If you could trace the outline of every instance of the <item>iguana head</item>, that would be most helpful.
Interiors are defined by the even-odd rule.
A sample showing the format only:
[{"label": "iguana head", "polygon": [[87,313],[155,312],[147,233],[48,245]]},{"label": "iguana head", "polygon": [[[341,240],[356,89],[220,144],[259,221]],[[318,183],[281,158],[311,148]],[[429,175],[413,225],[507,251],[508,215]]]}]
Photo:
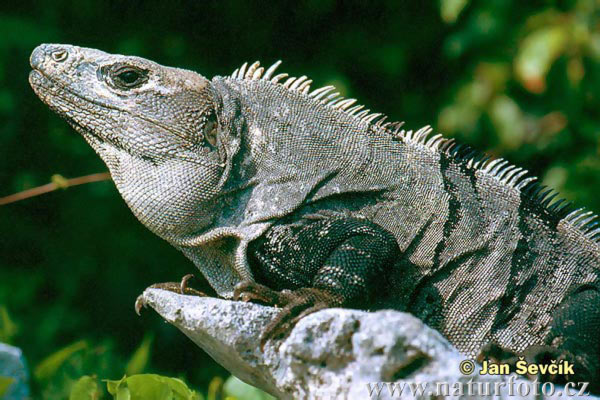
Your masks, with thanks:
[{"label": "iguana head", "polygon": [[34,49],[30,59],[33,70],[29,78],[31,86],[41,99],[79,131],[106,163],[120,192],[137,217],[148,227],[163,238],[169,239],[200,231],[211,225],[214,214],[212,210],[226,178],[230,158],[226,144],[218,134],[219,128],[218,114],[219,100],[209,81],[194,72],[166,67],[142,58],[108,54],[98,50],[67,45],[45,44]]}]

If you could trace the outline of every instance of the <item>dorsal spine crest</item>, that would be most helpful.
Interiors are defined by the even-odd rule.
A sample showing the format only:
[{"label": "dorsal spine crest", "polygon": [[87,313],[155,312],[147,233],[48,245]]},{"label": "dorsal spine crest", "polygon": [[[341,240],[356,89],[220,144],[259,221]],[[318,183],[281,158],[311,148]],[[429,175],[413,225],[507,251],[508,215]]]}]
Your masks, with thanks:
[{"label": "dorsal spine crest", "polygon": [[[473,170],[479,171],[497,180],[502,184],[515,189],[527,196],[549,212],[573,226],[594,242],[600,243],[600,222],[597,215],[582,208],[573,210],[571,203],[561,199],[556,199],[558,193],[538,183],[536,177],[528,175],[528,171],[513,165],[501,158],[493,159],[465,145],[458,144],[451,138],[445,138],[440,134],[431,135],[433,131],[429,124],[416,131],[402,129],[404,122],[383,122],[388,118],[380,113],[372,113],[362,105],[355,105],[357,99],[341,97],[339,92],[334,92],[336,87],[329,85],[311,91],[310,86],[313,81],[306,76],[290,77],[286,72],[273,75],[281,63],[280,59],[265,70],[258,61],[251,64],[245,63],[231,74],[230,78],[238,80],[263,80],[283,87],[290,91],[301,93],[309,100],[319,103],[336,111],[350,116],[358,122],[373,126],[377,130],[390,135],[396,140],[415,145],[443,154]],[[279,82],[287,78],[283,83]]]}]

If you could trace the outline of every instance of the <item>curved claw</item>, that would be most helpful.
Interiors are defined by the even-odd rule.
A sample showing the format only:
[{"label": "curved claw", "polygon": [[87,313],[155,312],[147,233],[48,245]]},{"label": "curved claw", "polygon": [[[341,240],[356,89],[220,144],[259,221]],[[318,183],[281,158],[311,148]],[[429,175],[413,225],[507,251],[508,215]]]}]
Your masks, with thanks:
[{"label": "curved claw", "polygon": [[184,276],[183,276],[180,283],[180,290],[181,294],[185,294],[188,288],[188,283],[190,279],[194,278],[196,277],[192,274],[188,274]]},{"label": "curved claw", "polygon": [[319,303],[302,311],[299,315],[293,318],[290,322],[294,327],[300,320],[301,319],[311,314],[330,307],[323,303]]},{"label": "curved claw", "polygon": [[312,288],[302,288],[292,291],[284,291],[280,292],[280,297],[286,304],[284,308],[276,316],[265,328],[261,334],[260,339],[260,347],[263,351],[265,345],[268,340],[287,336],[291,331],[298,321],[308,315],[326,308],[338,306],[342,304],[342,300],[340,297],[323,290]]},{"label": "curved claw", "polygon": [[296,304],[290,304],[283,309],[265,328],[261,334],[260,339],[260,347],[263,352],[267,341],[269,340],[287,336],[298,322],[301,319],[308,315],[329,307],[325,304],[321,304],[310,306],[310,304],[306,302],[299,302]]},{"label": "curved claw", "polygon": [[249,280],[239,282],[234,288],[233,300],[247,302],[251,301],[274,306],[280,305],[280,293],[265,286]]},{"label": "curved claw", "polygon": [[141,310],[146,307],[146,303],[144,297],[143,299],[143,295],[139,295],[136,299],[134,306],[135,311],[138,316],[141,316]]}]

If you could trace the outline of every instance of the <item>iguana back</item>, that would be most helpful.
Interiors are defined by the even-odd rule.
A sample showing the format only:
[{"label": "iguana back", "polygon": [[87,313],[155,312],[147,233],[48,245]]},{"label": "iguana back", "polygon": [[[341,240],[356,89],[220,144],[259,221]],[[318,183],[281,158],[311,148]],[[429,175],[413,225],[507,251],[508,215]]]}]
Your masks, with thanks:
[{"label": "iguana back", "polygon": [[[442,332],[463,352],[474,353],[491,340],[520,352],[533,343],[541,343],[549,332],[553,312],[569,294],[585,284],[598,285],[600,274],[600,234],[591,212],[572,208],[538,183],[524,171],[501,159],[490,160],[439,135],[431,136],[428,126],[416,132],[401,130],[392,123],[382,123],[382,116],[350,108],[350,102],[338,97],[326,98],[324,92],[312,96],[292,87],[293,83],[279,86],[265,79],[250,79],[253,70],[220,80],[241,93],[241,103],[269,104],[269,99],[279,99],[270,107],[255,107],[254,129],[265,144],[254,152],[278,170],[258,168],[266,175],[257,177],[260,183],[275,178],[287,187],[281,188],[269,182],[269,196],[276,192],[286,204],[288,195],[295,204],[295,217],[322,210],[367,219],[393,234],[403,255],[395,268],[379,278],[382,282],[397,275],[394,293],[410,294],[405,307]],[[406,280],[406,266],[415,269],[414,280]]]}]

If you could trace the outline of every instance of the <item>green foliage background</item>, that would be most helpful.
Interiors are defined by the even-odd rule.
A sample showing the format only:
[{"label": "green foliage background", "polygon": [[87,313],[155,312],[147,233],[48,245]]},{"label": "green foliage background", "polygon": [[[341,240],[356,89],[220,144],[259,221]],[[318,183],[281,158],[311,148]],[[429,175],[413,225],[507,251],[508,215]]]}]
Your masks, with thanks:
[{"label": "green foliage background", "polygon": [[[596,212],[600,211],[600,1],[590,0],[480,0],[346,2],[311,0],[299,2],[217,1],[140,1],[42,0],[3,2],[0,9],[0,197],[49,182],[53,173],[71,177],[105,171],[105,166],[82,139],[35,97],[27,82],[29,54],[36,45],[46,42],[68,43],[149,58],[163,64],[192,69],[208,77],[229,73],[246,61],[261,60],[264,65],[283,59],[281,70],[297,76],[307,74],[318,85],[335,84],[342,93],[395,120],[405,120],[409,129],[429,124],[446,135],[527,168],[567,198]],[[143,228],[129,211],[110,181],[85,185],[0,207],[0,340],[22,347],[35,373],[32,382],[36,397],[65,398],[75,380],[84,374],[118,380],[126,373],[152,372],[182,378],[194,388],[206,394],[213,378],[229,375],[175,329],[150,312],[139,318],[133,312],[134,298],[153,282],[176,280],[195,269],[181,254]]]}]

